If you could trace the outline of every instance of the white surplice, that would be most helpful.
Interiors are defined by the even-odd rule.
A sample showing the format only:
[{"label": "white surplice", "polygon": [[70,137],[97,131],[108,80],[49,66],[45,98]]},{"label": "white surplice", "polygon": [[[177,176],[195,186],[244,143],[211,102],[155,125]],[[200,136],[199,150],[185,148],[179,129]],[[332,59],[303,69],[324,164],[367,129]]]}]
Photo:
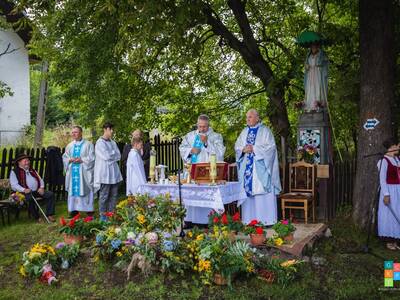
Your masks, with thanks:
[{"label": "white surplice", "polygon": [[96,193],[100,189],[100,184],[115,184],[123,180],[118,163],[121,158],[120,152],[114,140],[107,140],[101,137],[97,141],[95,147],[95,155],[96,157],[94,171],[94,189]]},{"label": "white surplice", "polygon": [[[252,194],[246,200],[239,201],[238,206],[242,205],[242,221],[248,224],[251,220],[256,219],[267,225],[271,225],[277,223],[277,207],[276,196],[281,192],[281,186],[279,174],[279,164],[275,141],[272,132],[263,124],[260,123],[255,126],[259,126],[253,149],[254,152],[252,180]],[[246,127],[239,136],[235,144],[236,159],[238,167],[238,177],[244,189],[244,173],[246,168],[247,158],[248,154],[242,152],[243,148],[247,145],[247,135],[250,128]]]},{"label": "white surplice", "polygon": [[140,153],[135,149],[131,149],[128,156],[126,168],[127,168],[126,179],[126,194],[127,196],[136,194],[138,190],[139,186],[144,184],[147,182],[144,168],[144,164]]},{"label": "white surplice", "polygon": [[[225,147],[223,143],[223,139],[221,135],[215,132],[210,128],[209,129],[206,134],[207,136],[207,147],[202,146],[200,153],[198,153],[196,162],[200,163],[203,162],[209,162],[209,158],[212,153],[216,154],[217,161],[223,162],[224,160]],[[199,224],[208,224],[208,215],[212,209],[198,207],[186,206],[187,213],[186,214],[185,221],[191,222]],[[179,149],[181,157],[185,162],[191,162],[191,150],[193,146],[197,134],[199,134],[198,129],[190,132],[184,137]]]},{"label": "white surplice", "polygon": [[[68,211],[85,211],[89,212],[94,211],[93,200],[93,177],[95,158],[94,148],[92,143],[83,139],[80,141],[74,141],[68,144],[63,155],[63,159],[64,169],[66,173],[65,180],[65,188],[68,193]],[[80,154],[80,158],[83,162],[79,164],[80,187],[79,185],[79,196],[72,196],[72,168],[73,164],[68,161],[75,156],[73,154],[75,144],[82,144]]]}]

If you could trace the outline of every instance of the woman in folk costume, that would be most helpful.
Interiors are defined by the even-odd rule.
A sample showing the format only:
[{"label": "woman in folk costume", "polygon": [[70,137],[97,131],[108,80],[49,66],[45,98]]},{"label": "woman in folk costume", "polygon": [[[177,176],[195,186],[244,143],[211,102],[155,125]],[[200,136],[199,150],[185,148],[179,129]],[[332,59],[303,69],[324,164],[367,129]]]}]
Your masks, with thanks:
[{"label": "woman in folk costume", "polygon": [[248,224],[251,220],[256,219],[267,225],[271,225],[277,222],[277,207],[276,196],[281,192],[278,158],[276,147],[273,135],[269,128],[260,123],[258,112],[252,108],[246,115],[247,127],[243,129],[235,144],[236,159],[238,167],[238,173],[239,181],[243,186],[248,197],[247,199],[238,203],[242,208],[242,221]]},{"label": "woman in folk costume", "polygon": [[400,239],[400,225],[391,211],[390,210],[389,205],[398,218],[400,218],[400,162],[398,157],[399,149],[398,141],[394,139],[388,139],[382,145],[388,150],[383,159],[379,161],[377,165],[380,170],[379,179],[380,177],[380,195],[378,213],[378,235],[388,243],[386,245],[388,249],[393,250],[400,249],[400,247],[395,240]]},{"label": "woman in folk costume", "polygon": [[126,177],[126,194],[127,196],[136,194],[138,189],[140,185],[147,183],[145,172],[144,163],[142,159],[141,151],[143,148],[143,142],[140,137],[133,136],[131,143],[132,147],[129,153],[126,166],[127,170]]},{"label": "woman in folk costume", "polygon": [[68,211],[73,215],[79,212],[86,212],[91,215],[94,211],[93,199],[94,195],[93,186],[93,176],[95,161],[95,155],[94,148],[92,143],[82,138],[82,129],[79,125],[72,128],[71,134],[73,141],[67,145],[63,158],[64,168],[66,172],[65,187],[68,193]]},{"label": "woman in folk costume", "polygon": [[[208,162],[211,154],[216,154],[217,161],[222,162],[224,159],[225,147],[223,143],[223,139],[221,135],[213,131],[209,126],[209,118],[205,115],[199,115],[197,123],[197,129],[188,133],[184,138],[179,148],[180,154],[183,161],[189,163],[199,163]],[[212,209],[210,208],[186,206],[187,211],[185,219],[186,222],[190,222],[198,224],[208,224],[208,215]]]}]

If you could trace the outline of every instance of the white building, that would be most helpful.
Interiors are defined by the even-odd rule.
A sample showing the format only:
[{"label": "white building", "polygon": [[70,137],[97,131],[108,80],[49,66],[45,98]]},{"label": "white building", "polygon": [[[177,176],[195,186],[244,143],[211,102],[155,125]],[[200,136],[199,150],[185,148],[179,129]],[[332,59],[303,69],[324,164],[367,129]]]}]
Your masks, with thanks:
[{"label": "white building", "polygon": [[27,16],[22,12],[14,13],[15,5],[15,0],[2,0],[0,3],[0,17],[2,22],[11,25],[6,29],[0,28],[0,81],[6,84],[11,90],[13,94],[12,96],[7,95],[0,99],[0,146],[12,144],[16,143],[23,133],[24,126],[30,125],[30,73],[28,52],[26,46],[29,42],[31,37],[32,29],[29,25],[25,25],[22,29],[18,24],[19,21]]}]

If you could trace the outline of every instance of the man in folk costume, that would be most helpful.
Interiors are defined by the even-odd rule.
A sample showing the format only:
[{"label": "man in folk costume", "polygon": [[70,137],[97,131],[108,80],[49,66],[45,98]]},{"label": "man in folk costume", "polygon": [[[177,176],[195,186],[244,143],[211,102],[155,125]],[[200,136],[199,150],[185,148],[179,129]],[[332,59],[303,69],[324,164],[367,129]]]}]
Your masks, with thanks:
[{"label": "man in folk costume", "polygon": [[126,168],[127,168],[126,179],[126,194],[127,196],[136,194],[138,189],[140,185],[145,184],[147,181],[145,173],[144,164],[142,157],[143,142],[139,136],[133,136],[131,142],[131,149],[128,156]]},{"label": "man in folk costume", "polygon": [[264,125],[260,123],[258,112],[252,108],[246,115],[247,127],[243,129],[235,144],[236,159],[238,167],[238,175],[239,181],[243,186],[248,198],[238,203],[242,208],[242,221],[248,224],[251,220],[256,219],[267,225],[271,225],[277,222],[277,207],[276,196],[281,190],[281,186],[279,174],[279,168],[277,151],[273,135],[270,129]]},{"label": "man in folk costume", "polygon": [[95,157],[94,148],[92,143],[82,138],[82,129],[79,125],[72,128],[71,134],[73,141],[67,145],[63,158],[64,168],[66,172],[65,187],[68,193],[68,210],[73,216],[78,212],[86,212],[91,215],[94,211],[93,200],[94,195],[93,188],[93,176],[95,161]]},{"label": "man in folk costume", "polygon": [[383,159],[378,162],[378,169],[380,172],[379,176],[380,180],[380,195],[378,213],[378,234],[382,240],[386,241],[386,247],[391,250],[399,250],[400,248],[397,242],[400,238],[400,225],[393,214],[390,210],[389,205],[397,217],[400,218],[400,161],[398,156],[399,150],[398,140],[392,138],[385,141],[383,144],[387,151]]},{"label": "man in folk costume", "polygon": [[41,197],[47,202],[46,215],[51,222],[55,221],[54,217],[55,213],[55,203],[54,194],[50,191],[45,191],[44,186],[44,181],[40,176],[30,165],[30,156],[23,154],[19,154],[15,160],[15,167],[10,174],[10,183],[13,191],[23,193],[28,204],[28,209],[30,213],[38,222],[43,222],[39,214],[39,210],[32,197]]},{"label": "man in folk costume", "polygon": [[105,213],[114,211],[116,204],[118,192],[118,184],[122,181],[122,177],[118,163],[121,157],[120,152],[116,143],[112,138],[113,134],[113,124],[106,122],[103,126],[103,136],[98,139],[95,146],[95,155],[96,157],[94,171],[94,189],[96,193],[99,189],[99,204],[100,216],[102,219],[106,219]]},{"label": "man in folk costume", "polygon": [[[209,126],[209,118],[205,115],[199,115],[197,123],[197,130],[188,133],[184,138],[179,148],[180,154],[184,162],[189,163],[199,163],[208,162],[211,154],[216,154],[217,161],[223,162],[224,159],[225,147],[223,143],[223,139],[221,135],[213,131]],[[208,215],[212,209],[206,208],[186,206],[187,212],[185,220],[187,222],[192,222],[198,224],[208,224]]]}]

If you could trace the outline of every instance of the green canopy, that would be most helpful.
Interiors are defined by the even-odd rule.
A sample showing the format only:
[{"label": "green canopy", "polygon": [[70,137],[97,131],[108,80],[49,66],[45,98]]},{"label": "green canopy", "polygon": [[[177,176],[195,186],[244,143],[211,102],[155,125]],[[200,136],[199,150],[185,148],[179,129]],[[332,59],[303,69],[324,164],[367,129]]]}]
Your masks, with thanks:
[{"label": "green canopy", "polygon": [[324,44],[326,41],[321,35],[315,32],[311,31],[303,31],[298,37],[296,41],[298,45],[305,47],[309,47],[311,44],[316,43]]}]

